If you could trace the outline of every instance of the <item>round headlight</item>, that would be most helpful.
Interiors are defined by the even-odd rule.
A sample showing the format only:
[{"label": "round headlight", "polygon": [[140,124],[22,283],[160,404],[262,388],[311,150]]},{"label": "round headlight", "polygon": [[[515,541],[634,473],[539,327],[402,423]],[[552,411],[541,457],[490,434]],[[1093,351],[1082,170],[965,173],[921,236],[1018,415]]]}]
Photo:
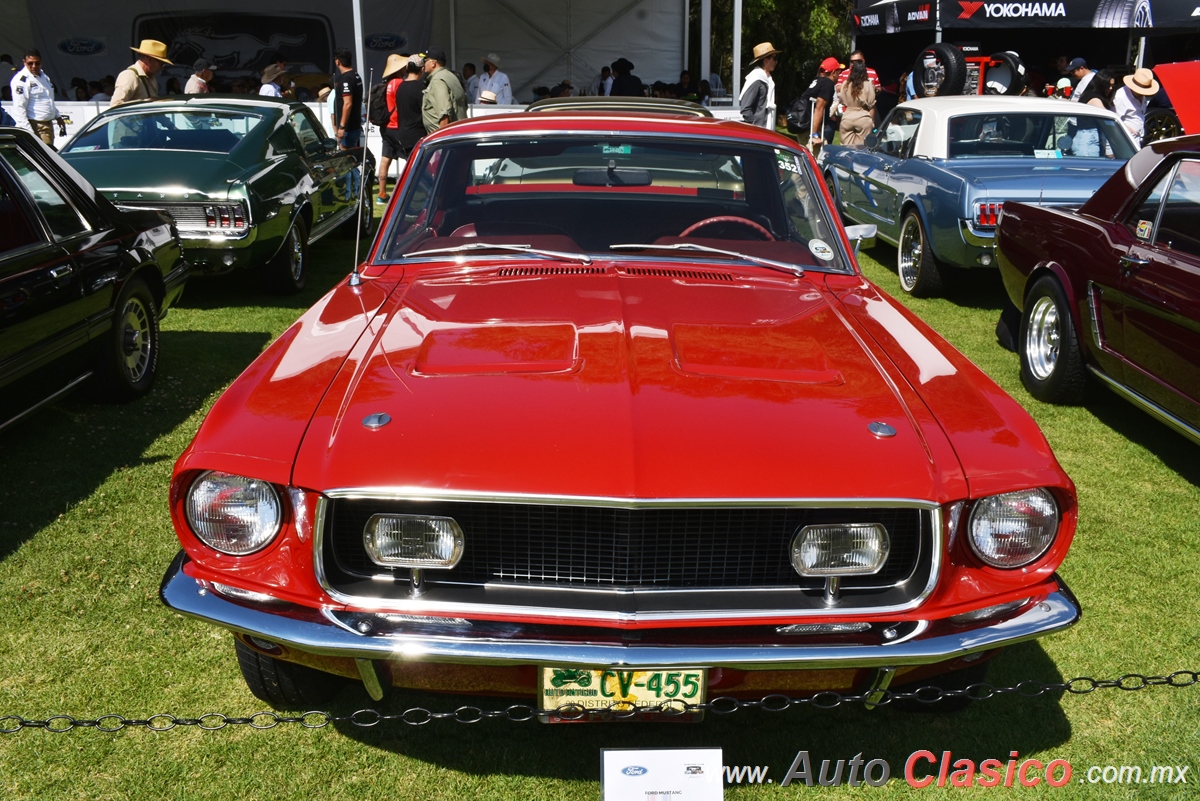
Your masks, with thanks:
[{"label": "round headlight", "polygon": [[279,497],[272,485],[264,481],[213,471],[202,473],[191,485],[186,498],[186,515],[191,529],[205,544],[222,553],[239,556],[253,553],[265,547],[279,532],[282,519],[282,510]]},{"label": "round headlight", "polygon": [[1058,507],[1051,493],[1044,489],[1032,489],[982,498],[976,503],[969,518],[970,542],[975,553],[987,564],[999,568],[1018,568],[1035,561],[1049,549],[1057,533],[1059,518]]}]

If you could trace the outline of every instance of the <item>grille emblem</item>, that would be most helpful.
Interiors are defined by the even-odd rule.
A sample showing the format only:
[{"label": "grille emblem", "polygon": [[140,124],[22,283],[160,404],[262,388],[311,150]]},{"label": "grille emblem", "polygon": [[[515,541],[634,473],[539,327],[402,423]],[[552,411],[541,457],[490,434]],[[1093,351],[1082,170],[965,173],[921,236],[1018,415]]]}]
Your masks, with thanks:
[{"label": "grille emblem", "polygon": [[376,430],[386,425],[391,422],[390,416],[385,413],[376,413],[366,416],[361,423],[367,428],[372,430]]},{"label": "grille emblem", "polygon": [[896,431],[894,427],[882,422],[877,421],[869,424],[868,428],[871,433],[877,437],[882,438],[889,438],[896,435]]}]

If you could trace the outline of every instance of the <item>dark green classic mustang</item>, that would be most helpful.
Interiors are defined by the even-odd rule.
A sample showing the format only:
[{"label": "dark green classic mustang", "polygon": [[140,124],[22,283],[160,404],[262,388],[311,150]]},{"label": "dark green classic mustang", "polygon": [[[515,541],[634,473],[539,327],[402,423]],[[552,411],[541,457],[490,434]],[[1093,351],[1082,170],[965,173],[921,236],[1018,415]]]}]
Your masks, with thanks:
[{"label": "dark green classic mustang", "polygon": [[[307,278],[307,245],[339,226],[352,235],[360,224],[363,237],[371,234],[372,209],[369,202],[359,203],[364,149],[339,150],[314,113],[303,104],[264,97],[207,96],[133,102],[99,114],[68,143],[61,154],[119,208],[159,208],[173,217],[188,260],[197,274],[219,274],[246,267],[262,269],[270,287],[285,293],[301,291]],[[366,169],[369,188],[374,178],[369,154]]]}]

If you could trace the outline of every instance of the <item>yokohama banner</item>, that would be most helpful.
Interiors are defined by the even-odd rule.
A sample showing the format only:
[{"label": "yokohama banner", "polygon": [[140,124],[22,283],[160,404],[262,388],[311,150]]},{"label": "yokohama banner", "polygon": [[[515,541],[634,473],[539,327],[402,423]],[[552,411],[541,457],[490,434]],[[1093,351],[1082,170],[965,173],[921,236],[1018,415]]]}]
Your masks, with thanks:
[{"label": "yokohama banner", "polygon": [[859,34],[884,33],[933,27],[935,16],[940,13],[941,27],[949,29],[1038,27],[1057,28],[1161,29],[1180,28],[1200,28],[1200,0],[934,0],[918,2],[911,0],[859,0],[854,14]]}]

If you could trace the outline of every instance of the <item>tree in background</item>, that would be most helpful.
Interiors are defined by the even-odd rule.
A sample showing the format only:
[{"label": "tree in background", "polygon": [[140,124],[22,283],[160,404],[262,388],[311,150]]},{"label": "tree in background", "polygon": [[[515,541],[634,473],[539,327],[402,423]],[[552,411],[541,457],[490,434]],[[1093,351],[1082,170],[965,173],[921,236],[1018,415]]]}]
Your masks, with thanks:
[{"label": "tree in background", "polygon": [[[782,52],[778,68],[773,74],[779,111],[783,111],[789,103],[803,92],[815,76],[819,62],[831,54],[845,64],[850,51],[853,0],[743,0],[743,21],[741,62],[743,80],[756,43],[769,41]],[[733,0],[712,0],[711,68],[718,73],[730,94],[736,97],[742,88],[730,86],[732,75],[732,38]],[[690,26],[692,41],[689,48],[692,75],[699,75],[700,1],[692,0]]]}]

